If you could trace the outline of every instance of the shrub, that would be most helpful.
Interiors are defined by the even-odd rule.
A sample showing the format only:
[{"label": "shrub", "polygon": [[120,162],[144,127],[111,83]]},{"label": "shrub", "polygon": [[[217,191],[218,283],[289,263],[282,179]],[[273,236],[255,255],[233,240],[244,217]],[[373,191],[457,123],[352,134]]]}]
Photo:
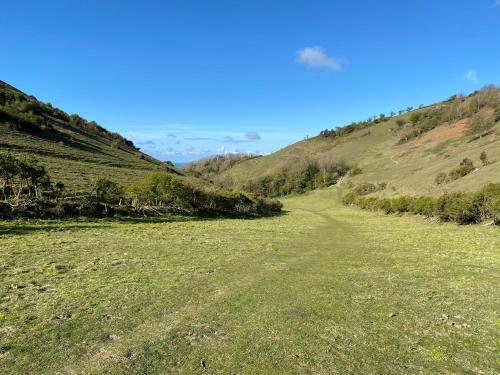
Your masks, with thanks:
[{"label": "shrub", "polygon": [[387,183],[383,182],[376,185],[372,183],[364,182],[354,188],[353,191],[355,194],[363,196],[363,195],[367,195],[376,192],[381,191],[386,189],[387,185]]},{"label": "shrub", "polygon": [[485,166],[489,164],[487,153],[484,151],[482,151],[480,155],[480,159],[484,167]]},{"label": "shrub", "polygon": [[349,177],[353,177],[359,175],[363,173],[363,171],[362,169],[358,167],[355,167],[351,169],[348,174]]},{"label": "shrub", "polygon": [[396,121],[396,123],[398,127],[398,128],[402,128],[405,125],[406,121],[402,118],[398,118]]},{"label": "shrub", "polygon": [[473,171],[475,168],[472,161],[470,159],[466,158],[462,160],[462,161],[458,167],[454,169],[449,173],[449,177],[451,180],[455,180],[465,176]]},{"label": "shrub", "polygon": [[202,190],[193,186],[188,183],[181,180],[170,174],[163,172],[150,173],[144,182],[138,183],[130,186],[127,190],[127,195],[131,201],[133,206],[137,208],[158,207],[176,211],[189,212],[193,213],[197,212],[201,213],[234,214],[252,215],[259,214],[268,214],[281,211],[281,203],[277,201],[245,194],[240,192],[226,192]]},{"label": "shrub", "polygon": [[360,195],[367,195],[369,194],[377,191],[377,186],[374,184],[365,182],[355,187],[353,191],[357,194]]},{"label": "shrub", "polygon": [[122,201],[124,194],[124,188],[120,185],[110,180],[103,178],[99,178],[94,185],[94,191],[97,202],[101,203],[110,204],[116,204]]},{"label": "shrub", "polygon": [[443,172],[442,172],[438,174],[435,179],[436,184],[440,185],[446,183],[447,181],[447,174]]},{"label": "shrub", "polygon": [[448,193],[438,198],[428,197],[404,197],[388,198],[364,197],[354,192],[347,193],[343,199],[343,203],[350,205],[354,204],[363,209],[374,210],[380,210],[388,214],[393,213],[412,213],[427,216],[433,216],[438,218],[443,221],[449,221],[461,224],[467,224],[480,223],[486,220],[492,220],[496,225],[500,225],[500,183],[488,184],[478,192],[474,193]]}]

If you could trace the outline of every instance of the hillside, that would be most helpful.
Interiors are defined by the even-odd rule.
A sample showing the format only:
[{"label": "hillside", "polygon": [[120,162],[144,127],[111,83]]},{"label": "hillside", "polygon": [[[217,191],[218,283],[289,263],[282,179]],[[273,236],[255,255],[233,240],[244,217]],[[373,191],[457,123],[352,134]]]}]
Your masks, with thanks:
[{"label": "hillside", "polygon": [[27,154],[36,156],[47,169],[53,180],[63,182],[69,189],[84,190],[99,177],[105,177],[124,185],[142,180],[149,172],[157,170],[166,170],[177,173],[174,169],[144,154],[129,141],[118,134],[108,131],[93,121],[89,122],[77,115],[69,115],[47,103],[41,102],[0,80],[0,151],[8,151],[14,154]]},{"label": "hillside", "polygon": [[[296,143],[270,155],[242,161],[225,170],[214,179],[219,184],[263,191],[273,191],[273,186],[287,184],[291,178],[321,178],[322,169],[333,168],[333,178],[326,173],[331,183],[342,182],[352,186],[367,182],[388,184],[383,195],[407,194],[439,195],[446,191],[477,191],[488,182],[500,182],[500,104],[500,88],[488,87],[467,97],[455,96],[445,101],[421,109],[404,111],[400,116],[384,117],[352,125],[333,131],[325,131],[319,136]],[[463,177],[437,184],[436,177],[441,173],[448,174],[466,158],[470,159],[474,165],[473,171]],[[344,173],[339,173],[338,163],[345,164],[351,169],[357,167],[355,172],[340,179]],[[484,167],[480,157],[482,152],[486,153],[489,162]],[[307,191],[307,184],[304,179],[302,184]]]}]

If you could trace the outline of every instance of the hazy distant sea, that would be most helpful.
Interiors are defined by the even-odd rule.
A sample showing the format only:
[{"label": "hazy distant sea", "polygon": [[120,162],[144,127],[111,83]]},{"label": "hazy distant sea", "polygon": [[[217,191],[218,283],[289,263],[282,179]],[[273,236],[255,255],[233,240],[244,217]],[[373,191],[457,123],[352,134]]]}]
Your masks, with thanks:
[{"label": "hazy distant sea", "polygon": [[180,168],[190,163],[188,162],[173,162],[173,163],[176,168]]}]

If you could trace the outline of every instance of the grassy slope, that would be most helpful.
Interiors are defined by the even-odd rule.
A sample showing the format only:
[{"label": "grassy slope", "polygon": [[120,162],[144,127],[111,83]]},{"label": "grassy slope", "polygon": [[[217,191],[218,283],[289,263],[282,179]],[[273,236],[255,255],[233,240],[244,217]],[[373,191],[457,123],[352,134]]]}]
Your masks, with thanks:
[{"label": "grassy slope", "polygon": [[499,304],[500,228],[432,223],[418,217],[384,216],[339,205],[336,190],[326,190],[284,200],[288,215],[256,220],[221,220],[139,224],[114,222],[78,223],[0,223],[0,363],[3,373],[186,373],[221,373],[322,373],[498,373],[497,342],[500,337]]},{"label": "grassy slope", "polygon": [[[12,129],[6,124],[0,123],[0,152],[11,152],[17,154],[26,154],[35,155],[47,168],[51,177],[55,181],[61,181],[70,189],[82,190],[86,189],[99,177],[104,177],[125,185],[142,180],[148,172],[165,168],[160,162],[127,145],[114,146],[109,138],[83,128],[72,126],[51,115],[42,103],[42,115],[46,122],[55,128],[56,132],[44,131],[33,133]],[[0,92],[26,94],[0,80]],[[172,168],[172,173],[176,173]]]},{"label": "grassy slope", "polygon": [[[500,182],[500,123],[496,124],[493,134],[469,143],[471,137],[463,134],[463,123],[441,125],[422,137],[404,144],[397,144],[400,136],[396,131],[396,118],[387,122],[335,139],[316,137],[294,144],[268,156],[245,161],[239,164],[222,174],[221,180],[244,181],[250,176],[254,178],[272,173],[291,160],[299,160],[305,157],[315,157],[323,155],[330,155],[334,158],[345,161],[351,165],[357,165],[363,169],[364,173],[351,179],[356,184],[363,182],[387,182],[389,187],[384,194],[423,194],[434,195],[441,194],[444,190],[453,191],[476,191],[489,182]],[[479,156],[482,151],[486,151],[492,164],[478,170],[463,178],[441,186],[435,184],[435,176],[441,172],[447,172],[456,167],[463,158],[469,157],[477,167],[481,166]]]},{"label": "grassy slope", "polygon": [[149,172],[160,169],[159,164],[149,160],[142,160],[138,151],[123,146],[119,149],[112,147],[110,141],[81,129],[71,129],[60,126],[56,127],[58,134],[45,133],[42,137],[10,129],[5,125],[0,124],[0,151],[10,151],[16,154],[27,154],[34,155],[46,166],[51,177],[55,181],[60,181],[70,188],[79,190],[88,188],[97,177],[105,177],[124,185],[141,180]]}]

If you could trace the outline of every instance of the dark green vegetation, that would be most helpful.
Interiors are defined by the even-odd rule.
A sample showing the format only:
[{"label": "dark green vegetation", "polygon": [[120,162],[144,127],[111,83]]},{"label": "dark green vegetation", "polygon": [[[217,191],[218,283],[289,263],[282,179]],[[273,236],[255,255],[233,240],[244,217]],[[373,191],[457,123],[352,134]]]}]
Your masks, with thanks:
[{"label": "dark green vegetation", "polygon": [[53,185],[44,167],[33,157],[16,158],[10,154],[0,154],[0,183],[2,187],[2,197],[0,197],[0,218],[58,218],[83,216],[88,217],[119,216],[157,216],[170,213],[180,213],[190,215],[202,214],[237,215],[266,215],[281,212],[281,206],[279,202],[242,193],[203,189],[167,172],[151,172],[144,181],[124,187],[110,180],[102,178],[97,179],[91,189],[84,193],[65,192],[63,183]]},{"label": "dark green vegetation", "polygon": [[212,190],[200,189],[164,172],[150,174],[144,182],[138,183],[128,187],[126,196],[130,198],[133,207],[143,209],[153,208],[156,210],[166,207],[170,210],[174,209],[176,212],[199,213],[233,214],[242,215],[267,215],[280,212],[283,205],[278,201],[238,192],[229,192]]},{"label": "dark green vegetation", "polygon": [[116,374],[180,373],[259,374],[342,374],[473,373],[492,374],[498,373],[499,307],[500,227],[436,224],[419,217],[384,216],[338,204],[337,190],[325,190],[283,200],[289,215],[251,220],[236,219],[142,223],[108,221],[89,223],[80,222],[0,223],[0,367],[3,374],[35,373]]},{"label": "dark green vegetation", "polygon": [[482,223],[491,219],[495,224],[500,225],[500,183],[495,183],[486,186],[476,193],[466,192],[447,193],[439,197],[403,196],[390,198],[384,197],[366,197],[366,190],[360,191],[356,189],[346,195],[343,199],[344,203],[350,205],[354,204],[364,209],[368,209],[374,211],[380,210],[387,214],[398,213],[413,213],[438,218],[443,221],[452,221],[461,224]]},{"label": "dark green vegetation", "polygon": [[[395,195],[415,195],[438,196],[447,191],[478,191],[489,182],[500,182],[500,88],[489,86],[468,96],[456,95],[443,102],[417,109],[409,108],[397,115],[381,116],[340,128],[323,131],[319,136],[299,142],[270,155],[242,161],[210,178],[218,185],[244,189],[274,196],[304,191],[342,181],[353,185],[387,183],[387,188],[377,194],[388,196]],[[353,171],[342,177],[346,170],[321,173],[323,161],[332,165],[341,163]],[[438,174],[446,174],[446,184],[435,184]],[[483,163],[483,152],[487,157],[487,163]],[[291,188],[275,188],[288,184]],[[460,166],[464,159],[468,160],[466,165]]]}]

